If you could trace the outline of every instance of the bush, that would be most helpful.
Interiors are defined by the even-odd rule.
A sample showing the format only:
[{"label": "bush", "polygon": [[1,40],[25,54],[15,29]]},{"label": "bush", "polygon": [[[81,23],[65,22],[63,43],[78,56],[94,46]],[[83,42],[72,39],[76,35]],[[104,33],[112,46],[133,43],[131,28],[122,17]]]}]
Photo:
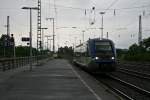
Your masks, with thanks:
[{"label": "bush", "polygon": [[149,52],[150,44],[150,37],[146,39],[143,39],[143,40],[139,45],[135,44],[131,45],[129,48],[128,52],[126,54],[121,52],[119,56],[122,60],[135,61],[150,61],[150,50]]},{"label": "bush", "polygon": [[148,52],[144,53],[141,53],[133,55],[129,54],[128,54],[124,56],[124,60],[133,61],[150,61],[150,53]]}]

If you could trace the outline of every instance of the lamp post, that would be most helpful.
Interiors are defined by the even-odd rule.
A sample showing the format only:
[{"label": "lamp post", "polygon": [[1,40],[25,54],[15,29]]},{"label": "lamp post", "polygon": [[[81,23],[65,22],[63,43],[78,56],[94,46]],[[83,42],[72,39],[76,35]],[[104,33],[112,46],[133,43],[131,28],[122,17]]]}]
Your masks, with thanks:
[{"label": "lamp post", "polygon": [[29,33],[30,39],[30,71],[32,71],[32,10],[38,10],[38,7],[22,7],[22,9],[30,10],[30,35]]},{"label": "lamp post", "polygon": [[103,28],[104,30],[103,25],[103,15],[106,13],[104,12],[100,12],[101,16],[102,14],[102,18],[101,29],[101,40],[103,37]]},{"label": "lamp post", "polygon": [[48,35],[45,35],[45,36],[47,39],[47,51],[48,49],[48,41],[49,39],[48,38],[52,36]]},{"label": "lamp post", "polygon": [[50,42],[50,53],[51,51],[51,40],[54,40],[52,39],[48,39]]},{"label": "lamp post", "polygon": [[77,37],[74,37],[75,41],[75,48],[76,46],[76,41]]},{"label": "lamp post", "polygon": [[84,42],[84,33],[85,31],[83,29],[82,33],[83,31],[83,44]]},{"label": "lamp post", "polygon": [[55,36],[54,23],[54,18],[46,18],[46,20],[52,20],[53,22],[53,51],[55,54]]},{"label": "lamp post", "polygon": [[106,36],[108,40],[109,36],[108,31],[107,33],[107,36]]},{"label": "lamp post", "polygon": [[43,51],[44,49],[44,30],[47,30],[49,28],[41,28],[42,32],[42,47],[41,45],[42,49]]}]

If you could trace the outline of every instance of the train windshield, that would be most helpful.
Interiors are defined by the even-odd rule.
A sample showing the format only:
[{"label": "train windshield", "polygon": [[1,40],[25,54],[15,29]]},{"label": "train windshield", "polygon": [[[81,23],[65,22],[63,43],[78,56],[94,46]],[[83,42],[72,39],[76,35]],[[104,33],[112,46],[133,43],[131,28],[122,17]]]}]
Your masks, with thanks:
[{"label": "train windshield", "polygon": [[108,51],[106,52],[112,51],[112,47],[109,41],[99,41],[101,42],[97,42],[96,41],[95,46],[96,51]]}]

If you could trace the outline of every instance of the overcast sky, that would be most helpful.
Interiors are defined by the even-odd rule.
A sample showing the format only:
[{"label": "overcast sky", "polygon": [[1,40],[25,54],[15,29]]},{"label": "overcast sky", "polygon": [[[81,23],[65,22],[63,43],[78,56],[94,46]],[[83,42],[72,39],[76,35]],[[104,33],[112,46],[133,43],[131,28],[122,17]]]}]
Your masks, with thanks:
[{"label": "overcast sky", "polygon": [[[55,19],[56,44],[58,46],[62,46],[67,45],[72,46],[75,41],[75,37],[76,39],[76,44],[79,44],[80,40],[83,41],[82,34],[84,29],[84,40],[86,40],[90,38],[94,38],[102,36],[101,35],[101,30],[99,29],[101,26],[101,17],[100,12],[105,12],[104,17],[104,37],[106,37],[106,33],[108,32],[109,34],[109,38],[113,40],[115,43],[117,48],[128,48],[131,44],[136,43],[137,43],[138,39],[138,21],[140,13],[142,16],[142,24],[143,38],[146,38],[150,36],[150,0],[41,0],[42,2],[42,27],[46,27],[50,29],[44,31],[45,35],[52,35],[52,22],[44,20],[46,19],[44,18],[50,17],[54,17]],[[5,27],[7,20],[7,16],[10,16],[10,31],[14,34],[17,46],[18,45],[26,45],[26,43],[21,42],[21,37],[27,37],[29,34],[29,11],[21,9],[24,6],[28,6],[33,7],[37,6],[37,1],[39,0],[0,0],[0,34],[6,34],[6,27]],[[32,18],[33,16],[33,43],[34,47],[36,47],[37,21],[37,11],[33,11]],[[93,26],[89,23],[94,22]],[[72,28],[72,27],[76,27],[77,28]],[[94,10],[91,8],[95,8]],[[45,41],[46,43],[46,39],[45,37]]]}]

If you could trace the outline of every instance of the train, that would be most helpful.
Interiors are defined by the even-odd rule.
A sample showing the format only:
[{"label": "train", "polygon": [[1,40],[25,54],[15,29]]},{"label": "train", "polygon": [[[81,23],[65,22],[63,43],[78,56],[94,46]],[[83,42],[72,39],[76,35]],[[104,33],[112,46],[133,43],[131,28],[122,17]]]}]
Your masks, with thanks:
[{"label": "train", "polygon": [[73,63],[78,65],[87,70],[91,72],[102,72],[100,73],[112,72],[116,70],[117,59],[116,56],[116,49],[114,44],[112,40],[108,39],[93,38],[95,39],[90,39],[83,43],[82,43],[74,48],[74,50]]}]

